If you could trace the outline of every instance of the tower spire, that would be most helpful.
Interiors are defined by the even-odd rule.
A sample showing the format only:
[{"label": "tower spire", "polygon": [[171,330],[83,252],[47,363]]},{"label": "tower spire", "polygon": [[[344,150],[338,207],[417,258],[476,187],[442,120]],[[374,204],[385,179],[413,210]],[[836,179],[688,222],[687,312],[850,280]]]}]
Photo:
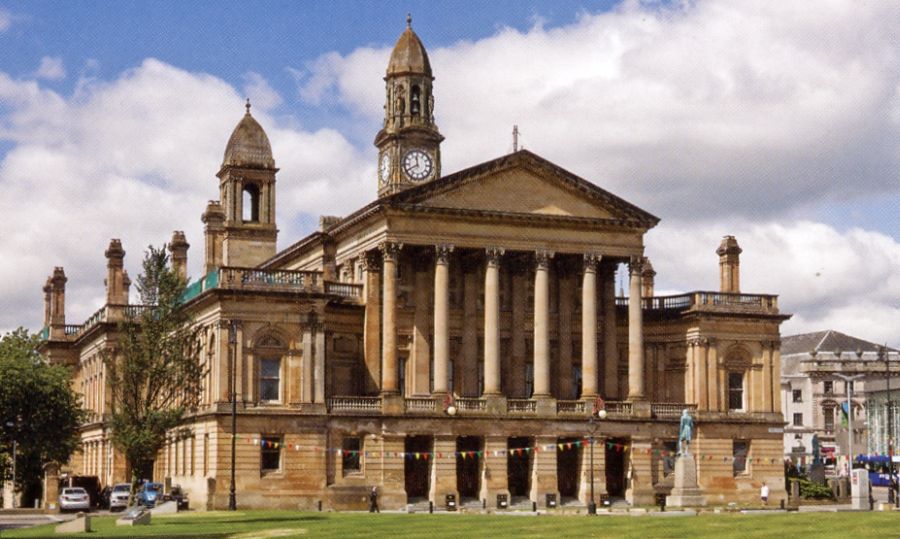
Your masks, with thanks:
[{"label": "tower spire", "polygon": [[250,115],[251,104],[249,98],[246,98],[246,102],[245,107],[246,111],[246,115]]},{"label": "tower spire", "polygon": [[407,24],[407,28],[411,29],[412,17],[410,12],[408,12],[407,15],[406,20]]}]

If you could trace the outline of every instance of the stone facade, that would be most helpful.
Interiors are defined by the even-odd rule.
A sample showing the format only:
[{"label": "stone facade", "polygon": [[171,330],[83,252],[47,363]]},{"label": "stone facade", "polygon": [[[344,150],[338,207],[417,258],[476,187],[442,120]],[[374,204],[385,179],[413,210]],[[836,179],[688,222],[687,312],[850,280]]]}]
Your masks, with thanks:
[{"label": "stone facade", "polygon": [[[202,360],[208,368],[200,409],[189,419],[193,437],[170,445],[146,474],[184,486],[197,508],[227,507],[231,456],[230,398],[237,399],[236,488],[239,507],[362,509],[372,486],[377,486],[382,507],[395,508],[429,499],[442,508],[450,494],[460,503],[492,507],[505,495],[510,504],[587,504],[592,474],[595,493],[641,505],[672,489],[666,462],[674,448],[681,409],[692,409],[696,422],[697,480],[708,502],[755,501],[761,483],[780,484],[782,475],[779,326],[784,319],[775,296],[740,293],[738,245],[728,236],[719,248],[723,290],[654,297],[653,270],[644,254],[644,235],[659,219],[525,149],[440,177],[440,135],[434,123],[431,68],[424,48],[410,26],[400,38],[388,66],[385,128],[378,134],[380,198],[346,217],[324,217],[319,230],[276,253],[275,196],[277,171],[266,134],[248,110],[229,141],[219,176],[220,201],[209,202],[203,215],[206,274],[192,283],[184,301],[201,330]],[[67,468],[112,483],[125,477],[125,462],[110,448],[103,420],[107,393],[98,351],[116,346],[117,322],[128,309],[127,275],[121,273],[122,245],[110,245],[110,300],[81,326],[65,325],[63,270],[55,271],[46,288],[47,358],[74,366],[76,384],[93,416],[83,430],[84,450]],[[182,268],[187,261],[187,241],[178,234],[172,239]],[[629,297],[615,297],[616,275],[628,279]],[[588,421],[599,407],[609,412],[603,420]]]}]

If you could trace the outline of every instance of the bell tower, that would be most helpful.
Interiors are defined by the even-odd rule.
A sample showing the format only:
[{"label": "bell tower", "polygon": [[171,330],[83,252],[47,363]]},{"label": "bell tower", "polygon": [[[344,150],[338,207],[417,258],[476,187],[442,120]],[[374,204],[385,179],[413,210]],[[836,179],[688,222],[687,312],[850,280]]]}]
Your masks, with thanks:
[{"label": "bell tower", "polygon": [[385,116],[383,126],[373,142],[379,150],[377,173],[379,198],[440,177],[441,167],[440,144],[443,139],[434,121],[433,75],[427,53],[422,43],[411,27],[412,19],[407,15],[407,27],[398,40],[392,52],[385,76],[386,88]]},{"label": "bell tower", "polygon": [[268,137],[258,122],[252,116],[248,99],[245,114],[234,130],[227,144],[221,168],[217,175],[219,179],[222,221],[220,216],[221,264],[227,266],[254,267],[275,255],[277,234],[275,215],[275,175],[277,171]]}]

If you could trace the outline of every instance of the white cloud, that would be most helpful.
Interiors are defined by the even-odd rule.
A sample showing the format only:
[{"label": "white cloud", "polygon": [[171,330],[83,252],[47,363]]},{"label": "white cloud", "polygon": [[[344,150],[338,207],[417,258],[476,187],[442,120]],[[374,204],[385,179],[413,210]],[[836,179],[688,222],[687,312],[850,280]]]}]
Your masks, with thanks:
[{"label": "white cloud", "polygon": [[250,99],[252,105],[260,108],[264,110],[269,110],[281,104],[283,101],[280,95],[271,87],[266,79],[258,73],[250,71],[243,76],[245,83],[243,89],[245,96]]},{"label": "white cloud", "polygon": [[57,57],[43,56],[39,66],[34,74],[35,78],[53,81],[63,80],[66,76],[66,72],[62,58]]},{"label": "white cloud", "polygon": [[855,228],[842,232],[828,225],[807,221],[789,221],[780,223],[719,222],[702,224],[671,222],[662,224],[648,234],[646,251],[657,272],[657,294],[698,289],[718,290],[718,256],[714,253],[723,235],[735,235],[743,250],[741,257],[741,291],[748,293],[778,294],[780,311],[795,315],[782,326],[782,335],[832,329],[877,342],[900,343],[900,335],[895,322],[900,311],[900,242],[882,233]]},{"label": "white cloud", "polygon": [[[798,3],[684,2],[671,7],[632,2],[611,13],[583,16],[574,24],[560,28],[502,29],[489,38],[428,49],[436,77],[436,118],[444,135],[444,170],[451,171],[494,157],[508,150],[511,125],[518,124],[528,148],[667,218],[735,214],[751,217],[778,215],[807,203],[900,190],[900,152],[896,143],[900,130],[900,56],[895,54],[895,29],[900,20],[900,3],[824,2],[813,11]],[[390,48],[359,48],[345,56],[329,53],[306,65],[309,73],[300,79],[300,96],[312,103],[333,100],[375,123],[382,117],[383,89],[380,85]]]},{"label": "white cloud", "polygon": [[[173,229],[185,230],[192,247],[189,256],[191,274],[197,275],[202,267],[203,245],[200,217],[207,200],[219,197],[216,174],[229,135],[244,113],[242,97],[236,89],[213,76],[187,72],[151,58],[112,81],[83,80],[75,97],[64,97],[32,81],[15,80],[0,72],[0,100],[10,109],[0,117],[0,140],[14,145],[0,162],[0,212],[8,225],[0,231],[0,293],[5,307],[0,312],[0,329],[7,330],[21,324],[34,328],[41,326],[41,286],[55,265],[64,266],[69,279],[67,301],[68,320],[78,324],[102,304],[105,269],[104,250],[110,238],[121,238],[127,252],[126,267],[136,277],[143,251],[149,243],[158,245],[168,240]],[[374,169],[335,131],[306,132],[278,125],[261,107],[252,111],[270,135],[278,165],[284,169],[278,176],[281,248],[310,232],[300,228],[297,215],[336,212],[361,205],[374,196]],[[259,87],[269,86],[260,76],[252,81]]]}]

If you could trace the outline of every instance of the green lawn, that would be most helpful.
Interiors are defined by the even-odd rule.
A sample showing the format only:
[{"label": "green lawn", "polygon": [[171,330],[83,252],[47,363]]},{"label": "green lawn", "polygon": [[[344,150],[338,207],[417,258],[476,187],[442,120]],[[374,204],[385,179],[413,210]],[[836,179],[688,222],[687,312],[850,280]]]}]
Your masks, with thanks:
[{"label": "green lawn", "polygon": [[[94,518],[94,533],[77,535],[94,537],[167,536],[186,536],[202,538],[231,537],[242,539],[273,537],[345,538],[349,537],[440,538],[512,537],[519,539],[542,537],[605,537],[642,539],[680,537],[724,539],[730,537],[777,537],[781,539],[826,538],[900,537],[900,513],[850,513],[706,514],[699,516],[673,516],[667,517],[614,515],[588,516],[423,514],[307,513],[284,511],[241,511],[233,513],[223,512],[191,513],[169,516],[154,516],[151,526],[135,527],[115,527],[114,517]],[[2,537],[46,537],[55,535],[52,525],[5,532]]]}]

